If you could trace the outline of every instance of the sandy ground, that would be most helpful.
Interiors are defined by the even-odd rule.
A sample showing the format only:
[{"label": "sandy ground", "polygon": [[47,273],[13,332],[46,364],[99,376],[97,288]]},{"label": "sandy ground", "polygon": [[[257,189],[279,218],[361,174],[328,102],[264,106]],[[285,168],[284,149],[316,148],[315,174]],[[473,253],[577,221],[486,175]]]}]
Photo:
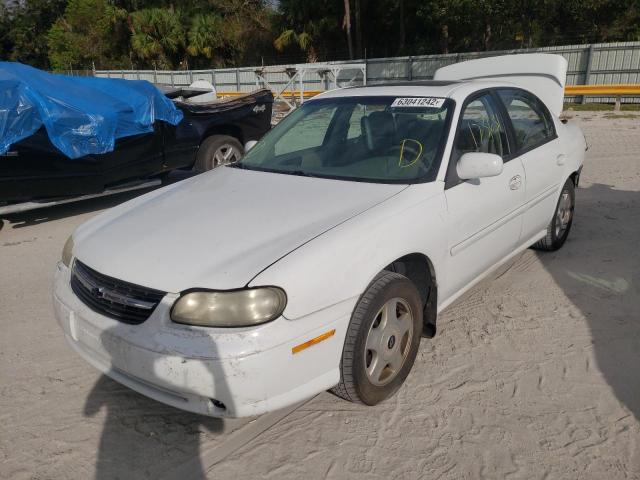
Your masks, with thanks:
[{"label": "sandy ground", "polygon": [[[406,384],[394,398],[372,409],[353,405],[324,392],[256,437],[255,422],[217,420],[188,414],[149,400],[100,375],[68,349],[53,318],[50,297],[52,273],[65,239],[78,224],[100,211],[130,198],[131,194],[8,217],[0,229],[0,477],[13,479],[160,478],[331,478],[380,479],[393,478],[640,479],[640,171],[640,116],[618,117],[583,112],[571,120],[582,124],[590,146],[580,188],[573,230],[565,247],[557,253],[542,254],[529,250],[440,315],[438,337],[422,341],[419,356]],[[212,467],[211,461],[239,444],[244,445]]]}]

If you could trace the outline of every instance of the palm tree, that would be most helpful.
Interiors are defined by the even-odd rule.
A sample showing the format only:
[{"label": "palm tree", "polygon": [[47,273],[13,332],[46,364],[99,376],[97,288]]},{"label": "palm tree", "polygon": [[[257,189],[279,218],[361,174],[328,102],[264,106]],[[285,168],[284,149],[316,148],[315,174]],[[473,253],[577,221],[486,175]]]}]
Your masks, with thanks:
[{"label": "palm tree", "polygon": [[221,17],[215,14],[199,14],[194,16],[192,23],[187,35],[188,42],[187,51],[190,56],[195,57],[202,56],[209,60],[213,59],[216,50],[224,45],[223,26],[223,21]]},{"label": "palm tree", "polygon": [[135,55],[142,60],[155,63],[161,68],[171,68],[176,64],[185,43],[185,35],[180,19],[180,12],[161,8],[152,8],[136,11],[131,14],[130,28],[132,32],[131,41],[131,47]]},{"label": "palm tree", "polygon": [[274,47],[280,52],[291,45],[295,45],[305,52],[308,63],[313,63],[317,61],[317,55],[313,44],[314,40],[314,35],[309,32],[313,31],[313,23],[309,22],[307,26],[309,30],[298,32],[292,29],[288,29],[283,31],[274,42]]}]

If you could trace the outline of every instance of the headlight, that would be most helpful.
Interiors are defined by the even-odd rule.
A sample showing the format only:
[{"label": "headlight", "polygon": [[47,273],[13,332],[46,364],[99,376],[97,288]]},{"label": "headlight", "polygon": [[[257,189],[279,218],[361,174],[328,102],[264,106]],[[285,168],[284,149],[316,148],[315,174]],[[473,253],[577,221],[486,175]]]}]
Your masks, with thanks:
[{"label": "headlight", "polygon": [[67,240],[63,248],[61,261],[65,266],[69,267],[73,256],[73,248],[74,246],[73,237],[71,234]]},{"label": "headlight", "polygon": [[282,313],[286,305],[286,294],[282,289],[275,287],[261,287],[234,291],[196,291],[184,294],[175,303],[171,312],[171,318],[174,322],[192,325],[216,327],[237,327],[258,325],[275,319]]}]

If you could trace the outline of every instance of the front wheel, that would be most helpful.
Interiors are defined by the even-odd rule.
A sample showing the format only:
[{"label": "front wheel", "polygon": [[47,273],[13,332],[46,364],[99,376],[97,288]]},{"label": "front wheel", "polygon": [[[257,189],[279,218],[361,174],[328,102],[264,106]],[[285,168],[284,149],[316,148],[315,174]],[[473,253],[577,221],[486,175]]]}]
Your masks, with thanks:
[{"label": "front wheel", "polygon": [[201,173],[223,165],[233,163],[239,161],[244,154],[244,150],[241,144],[236,138],[225,135],[212,135],[203,141],[198,151],[194,168],[196,172]]},{"label": "front wheel", "polygon": [[565,242],[569,234],[572,225],[575,202],[575,189],[573,181],[570,177],[563,186],[553,217],[547,228],[547,232],[546,236],[534,244],[533,247],[540,250],[551,251],[559,250]]},{"label": "front wheel", "polygon": [[422,327],[422,304],[419,292],[409,279],[397,273],[384,271],[375,278],[360,299],[353,313],[347,332],[341,360],[341,379],[339,384],[332,389],[333,393],[347,400],[368,405],[374,405],[393,395],[403,383],[412,368],[418,351]]}]

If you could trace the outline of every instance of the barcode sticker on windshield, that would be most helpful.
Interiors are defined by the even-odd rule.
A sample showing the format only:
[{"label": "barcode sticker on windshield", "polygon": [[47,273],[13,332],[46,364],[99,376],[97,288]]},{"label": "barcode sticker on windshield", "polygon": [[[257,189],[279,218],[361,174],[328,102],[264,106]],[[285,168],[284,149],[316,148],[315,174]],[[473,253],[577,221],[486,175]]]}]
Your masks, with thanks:
[{"label": "barcode sticker on windshield", "polygon": [[426,97],[403,97],[399,98],[396,98],[390,107],[422,107],[439,108],[443,105],[445,100],[444,98]]}]

